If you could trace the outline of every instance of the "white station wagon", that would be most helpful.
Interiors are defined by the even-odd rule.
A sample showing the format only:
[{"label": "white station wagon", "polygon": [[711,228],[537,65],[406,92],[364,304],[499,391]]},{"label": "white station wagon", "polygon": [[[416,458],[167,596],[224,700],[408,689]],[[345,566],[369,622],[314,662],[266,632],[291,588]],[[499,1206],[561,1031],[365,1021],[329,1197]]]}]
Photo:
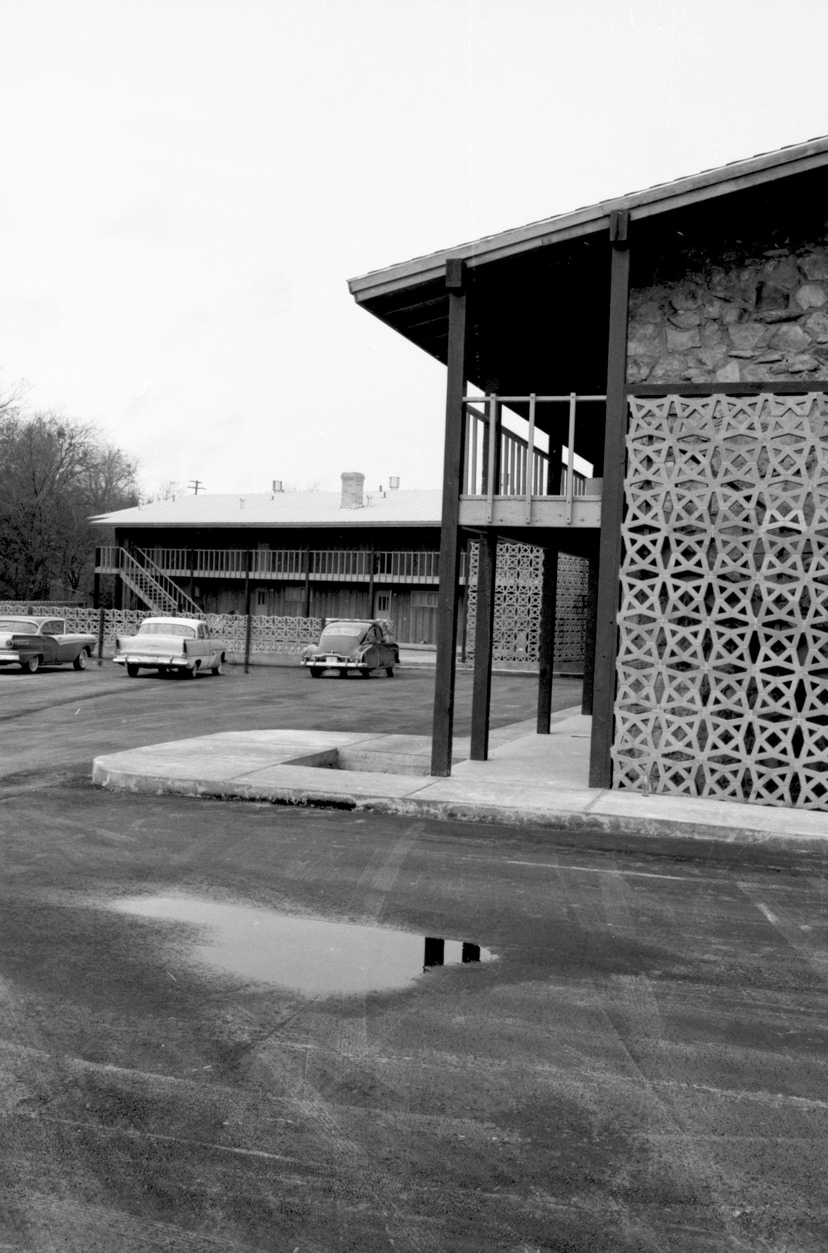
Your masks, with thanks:
[{"label": "white station wagon", "polygon": [[114,662],[125,666],[129,677],[137,677],[141,669],[155,670],[161,674],[174,673],[191,679],[208,670],[214,675],[219,675],[226,655],[224,641],[211,638],[207,624],[202,619],[183,617],[166,618],[152,617],[143,620],[135,636],[117,638]]}]

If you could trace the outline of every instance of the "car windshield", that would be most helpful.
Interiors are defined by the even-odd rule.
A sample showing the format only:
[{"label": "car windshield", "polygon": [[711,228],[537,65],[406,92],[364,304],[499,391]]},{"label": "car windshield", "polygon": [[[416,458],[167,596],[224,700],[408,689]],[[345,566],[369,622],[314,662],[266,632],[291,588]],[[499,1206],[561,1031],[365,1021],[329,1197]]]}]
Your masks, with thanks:
[{"label": "car windshield", "polygon": [[143,622],[139,628],[139,634],[146,635],[159,635],[194,638],[196,634],[195,629],[190,625],[174,622]]},{"label": "car windshield", "polygon": [[365,632],[365,625],[357,623],[336,623],[325,629],[322,633],[319,644],[319,649],[334,652],[350,652],[360,640]]},{"label": "car windshield", "polygon": [[37,634],[37,624],[30,621],[14,619],[2,619],[0,622],[0,631],[5,632],[11,632],[21,634]]}]

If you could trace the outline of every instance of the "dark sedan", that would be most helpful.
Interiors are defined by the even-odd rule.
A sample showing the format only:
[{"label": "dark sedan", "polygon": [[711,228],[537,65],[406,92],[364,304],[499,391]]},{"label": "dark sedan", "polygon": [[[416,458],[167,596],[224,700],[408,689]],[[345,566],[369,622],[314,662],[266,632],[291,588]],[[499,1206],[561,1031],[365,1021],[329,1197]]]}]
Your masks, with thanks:
[{"label": "dark sedan", "polygon": [[394,677],[394,667],[399,661],[398,646],[391,637],[388,624],[380,620],[339,620],[330,622],[324,627],[318,644],[306,647],[302,655],[302,665],[308,668],[312,678],[319,678],[326,671],[334,671],[344,678],[351,671],[366,679],[370,678],[373,671],[384,670],[389,679]]}]

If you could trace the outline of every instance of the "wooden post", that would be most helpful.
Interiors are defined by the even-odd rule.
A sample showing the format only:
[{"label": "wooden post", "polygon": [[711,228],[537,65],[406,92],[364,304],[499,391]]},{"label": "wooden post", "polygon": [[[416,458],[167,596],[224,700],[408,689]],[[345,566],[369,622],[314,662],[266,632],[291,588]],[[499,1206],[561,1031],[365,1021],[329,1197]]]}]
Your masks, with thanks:
[{"label": "wooden post", "polygon": [[105,610],[102,608],[98,608],[97,641],[97,667],[102,666],[105,634]]},{"label": "wooden post", "polygon": [[614,210],[610,220],[611,266],[603,482],[596,623],[596,639],[590,767],[590,787],[609,788],[612,780],[611,753],[612,748],[618,613],[627,417],[626,370],[630,257],[628,243],[629,214],[627,210]]},{"label": "wooden post", "polygon": [[123,607],[123,587],[122,578],[124,549],[117,541],[117,532],[116,534],[117,570],[113,597],[114,603],[113,608],[120,611]]},{"label": "wooden post", "polygon": [[[370,546],[369,555],[368,611],[366,616],[369,618],[374,618],[374,580],[375,550],[373,542]],[[389,609],[389,617],[390,615],[390,607]]]},{"label": "wooden post", "polygon": [[461,259],[449,258],[446,262],[446,284],[449,306],[446,406],[437,623],[435,690],[433,716],[431,774],[440,777],[450,776],[452,758],[460,547],[459,538],[459,509],[466,425],[463,399],[465,390],[466,293],[464,289],[465,265]]},{"label": "wooden post", "polygon": [[588,558],[588,579],[585,609],[584,653],[582,699],[582,714],[591,715],[593,711],[593,703],[596,633],[596,615],[598,576],[598,556],[594,554]]},{"label": "wooden post", "polygon": [[310,554],[309,545],[305,545],[304,550],[304,618],[310,617]]},{"label": "wooden post", "polygon": [[245,641],[244,664],[244,674],[249,673],[249,662],[250,658],[252,626],[251,617],[251,574],[253,558],[253,551],[248,548],[246,556],[245,585]]},{"label": "wooden post", "polygon": [[475,627],[475,646],[472,701],[470,760],[485,761],[488,757],[489,722],[490,714],[492,660],[497,546],[497,534],[490,528],[478,536],[478,546],[477,605]]},{"label": "wooden post", "polygon": [[536,733],[543,735],[550,734],[552,703],[554,659],[556,630],[558,563],[558,550],[545,548],[543,552],[543,561],[539,647],[539,677]]},{"label": "wooden post", "polygon": [[194,602],[195,596],[195,549],[189,549],[189,582],[188,595],[190,600]]}]

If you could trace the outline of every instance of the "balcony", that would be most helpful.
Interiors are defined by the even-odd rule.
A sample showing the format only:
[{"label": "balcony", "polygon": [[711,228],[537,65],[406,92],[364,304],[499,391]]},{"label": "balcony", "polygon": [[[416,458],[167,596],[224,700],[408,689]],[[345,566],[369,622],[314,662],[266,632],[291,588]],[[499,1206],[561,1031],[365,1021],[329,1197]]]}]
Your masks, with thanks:
[{"label": "balcony", "polygon": [[[245,580],[248,576],[255,582],[368,583],[372,581],[382,585],[439,585],[439,553],[435,551],[353,550],[276,550],[153,548],[137,551],[136,556],[169,578],[190,579]],[[114,545],[97,550],[96,572],[100,574],[123,573],[126,551]]]},{"label": "balcony", "polygon": [[[596,528],[600,527],[602,481],[577,470],[573,451],[577,445],[578,402],[605,402],[605,396],[572,395],[564,396],[468,396],[464,398],[466,421],[465,459],[461,484],[460,526],[475,528]],[[542,445],[549,442],[536,423],[539,405],[543,407],[546,428],[566,423],[566,441],[559,454],[552,456]],[[503,409],[508,410],[513,425],[526,432],[525,437],[503,424]]]}]

